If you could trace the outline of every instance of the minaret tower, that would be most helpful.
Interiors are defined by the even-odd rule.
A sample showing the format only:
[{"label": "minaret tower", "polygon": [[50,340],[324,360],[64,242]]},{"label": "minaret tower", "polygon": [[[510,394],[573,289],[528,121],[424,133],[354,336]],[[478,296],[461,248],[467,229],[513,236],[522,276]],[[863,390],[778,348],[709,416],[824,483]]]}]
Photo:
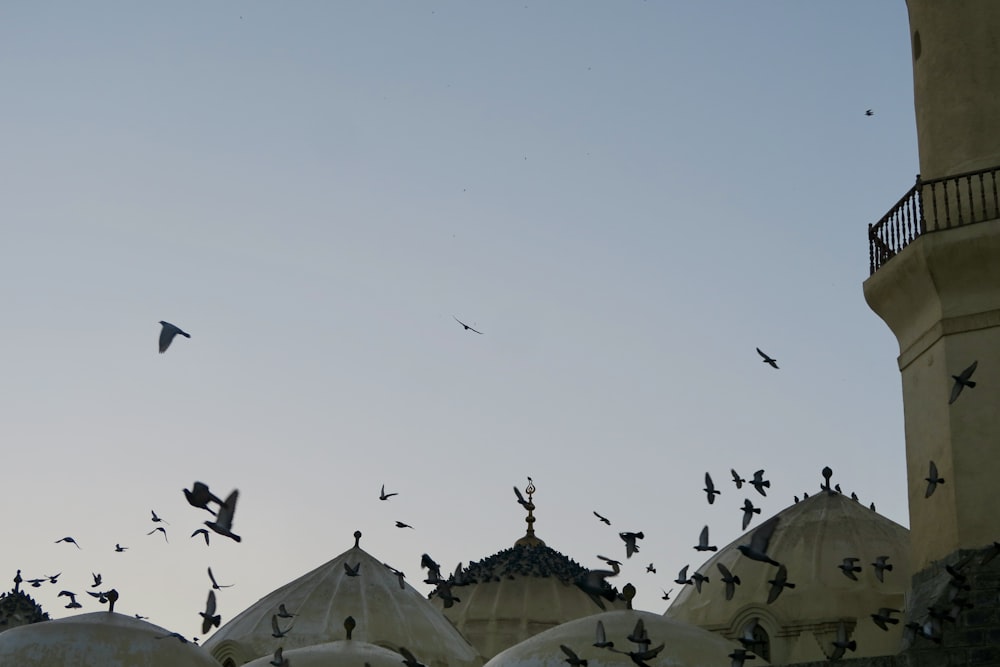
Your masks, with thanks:
[{"label": "minaret tower", "polygon": [[[1000,513],[997,493],[1000,488],[1000,92],[1000,2],[989,0],[942,2],[938,0],[907,0],[914,76],[914,99],[921,173],[915,186],[879,221],[869,228],[871,275],[864,285],[865,298],[872,309],[886,322],[898,340],[903,395],[911,533],[915,571],[960,549],[983,548],[1000,538]],[[950,402],[954,378],[974,362],[979,362],[971,379],[977,383]],[[945,481],[926,497],[930,461]]]}]

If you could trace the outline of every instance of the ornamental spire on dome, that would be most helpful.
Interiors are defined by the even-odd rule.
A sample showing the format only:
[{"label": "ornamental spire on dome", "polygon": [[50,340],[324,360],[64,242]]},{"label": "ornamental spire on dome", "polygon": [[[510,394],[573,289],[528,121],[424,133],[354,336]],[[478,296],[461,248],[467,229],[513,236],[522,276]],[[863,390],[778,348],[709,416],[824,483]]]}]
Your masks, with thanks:
[{"label": "ornamental spire on dome", "polygon": [[527,516],[525,520],[528,525],[525,536],[515,542],[515,546],[528,546],[532,547],[545,546],[544,542],[535,536],[533,526],[535,519],[533,512],[535,508],[533,501],[533,495],[536,489],[530,476],[528,478],[528,484],[525,489],[528,496],[527,501],[516,486],[514,488],[518,501],[527,511]]}]

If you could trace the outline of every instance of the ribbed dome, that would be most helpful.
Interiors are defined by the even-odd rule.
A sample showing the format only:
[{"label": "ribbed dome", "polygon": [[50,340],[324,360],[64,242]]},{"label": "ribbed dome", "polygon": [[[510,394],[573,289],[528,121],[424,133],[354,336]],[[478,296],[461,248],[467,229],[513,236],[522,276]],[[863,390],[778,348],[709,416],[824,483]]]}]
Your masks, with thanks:
[{"label": "ribbed dome", "polygon": [[16,627],[0,634],[0,665],[25,667],[218,667],[218,663],[202,648],[192,643],[184,643],[169,635],[169,631],[141,620],[115,613],[100,611],[55,620]]},{"label": "ribbed dome", "polygon": [[[401,655],[393,651],[366,642],[342,640],[318,645],[283,651],[282,657],[287,658],[291,667],[358,667],[364,665],[371,667],[399,667],[402,663]],[[270,667],[273,654],[252,661],[244,667]],[[418,660],[422,660],[422,656],[414,655]]]},{"label": "ribbed dome", "polygon": [[[857,639],[858,651],[850,657],[895,653],[899,647],[902,623],[885,632],[879,629],[869,616],[882,607],[904,609],[904,593],[910,585],[909,531],[865,506],[838,493],[821,492],[781,511],[767,551],[771,558],[787,566],[788,579],[796,588],[785,588],[775,602],[767,604],[768,595],[777,567],[746,558],[736,547],[748,543],[756,528],[723,548],[696,570],[710,578],[699,595],[694,586],[685,586],[665,615],[735,638],[750,619],[756,617],[772,639],[772,663],[823,660],[839,619],[857,623],[852,636]],[[717,562],[722,564],[742,580],[732,600],[726,601]],[[857,558],[862,571],[857,573],[858,582],[847,577],[838,566],[848,557]],[[884,573],[884,583],[877,580],[873,564],[878,556],[888,556],[893,569]]]},{"label": "ribbed dome", "polygon": [[[607,640],[613,642],[618,650],[635,651],[638,647],[627,639],[634,629],[638,620],[642,619],[652,648],[664,643],[664,648],[656,657],[646,661],[652,667],[715,667],[731,663],[727,656],[739,646],[707,631],[654,613],[629,610],[614,610],[571,621],[541,633],[502,652],[486,663],[486,667],[565,667],[566,656],[559,645],[566,645],[582,659],[587,659],[589,667],[636,667],[629,656],[606,649],[594,647],[596,626],[599,619],[604,624]],[[767,664],[762,661],[755,661],[754,665]]]},{"label": "ribbed dome", "polygon": [[[357,546],[321,566],[270,593],[225,624],[204,645],[219,662],[231,657],[237,665],[272,653],[280,644],[287,650],[327,643],[346,638],[344,621],[349,615],[357,621],[352,639],[395,649],[404,645],[430,667],[475,667],[482,663],[474,649],[435,607],[406,582],[401,588],[399,578],[381,562]],[[294,622],[292,630],[280,639],[272,638],[272,616],[277,613],[281,604],[295,617],[279,620],[280,629],[285,629]],[[358,576],[347,576],[344,564],[358,567]]]},{"label": "ribbed dome", "polygon": [[[442,611],[487,660],[499,652],[543,631],[571,620],[603,611],[596,601],[575,584],[586,579],[588,570],[564,555],[546,546],[527,546],[521,543],[478,562],[470,562],[469,566],[449,578],[453,594],[459,597],[461,601]],[[603,608],[624,608],[624,601],[609,602],[601,598]]]}]

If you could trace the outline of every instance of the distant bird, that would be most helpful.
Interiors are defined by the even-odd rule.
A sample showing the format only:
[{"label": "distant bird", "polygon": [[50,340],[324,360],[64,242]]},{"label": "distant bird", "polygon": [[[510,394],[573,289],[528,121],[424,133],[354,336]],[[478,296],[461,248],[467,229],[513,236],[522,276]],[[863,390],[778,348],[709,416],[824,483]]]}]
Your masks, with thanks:
[{"label": "distant bird", "polygon": [[152,522],[156,523],[157,522],[161,522],[166,524],[169,525],[169,522],[167,522],[161,518],[156,514],[155,510],[151,510],[152,517],[151,518]]},{"label": "distant bird", "polygon": [[669,592],[663,589],[660,590],[664,593],[663,594],[660,599],[666,600],[670,600],[670,594],[671,594],[673,590],[672,588]]},{"label": "distant bird", "polygon": [[626,545],[626,557],[629,558],[640,550],[636,541],[644,538],[644,534],[641,532],[620,532],[619,535]]},{"label": "distant bird", "polygon": [[289,612],[286,607],[285,603],[280,603],[278,611],[276,615],[279,618],[293,618],[296,614]]},{"label": "distant bird", "polygon": [[397,651],[404,657],[403,664],[407,667],[426,667],[416,659],[416,658],[409,650],[402,646],[400,646]]},{"label": "distant bird", "polygon": [[218,513],[214,522],[205,521],[204,524],[217,533],[229,537],[239,543],[242,538],[232,532],[232,527],[238,496],[238,490],[233,490],[223,503],[220,506]]},{"label": "distant bird", "polygon": [[859,498],[856,493],[852,491],[851,495],[851,499],[856,502],[859,502]]},{"label": "distant bird", "polygon": [[208,530],[204,528],[200,528],[195,530],[191,535],[192,538],[199,534],[203,535],[205,543],[208,547],[210,538]]},{"label": "distant bird", "polygon": [[830,660],[837,660],[843,657],[847,650],[856,651],[856,642],[853,640],[848,640],[848,635],[846,625],[843,621],[839,621],[837,629],[837,637],[832,643],[834,648],[830,655]]},{"label": "distant bird", "polygon": [[198,612],[203,619],[202,624],[202,634],[207,634],[213,626],[219,627],[221,620],[221,616],[215,614],[216,610],[216,599],[214,590],[209,590],[208,597],[206,603],[206,607],[204,612]]},{"label": "distant bird", "polygon": [[413,529],[413,526],[407,524],[400,521],[395,521],[395,527],[400,528],[409,528]]},{"label": "distant bird", "polygon": [[134,618],[136,618],[138,620],[148,620],[149,617],[140,615],[141,614],[134,614]]},{"label": "distant bird", "polygon": [[33,579],[26,580],[32,587],[38,588],[42,586],[40,585],[48,579],[45,578],[37,578]]},{"label": "distant bird", "polygon": [[607,525],[611,525],[611,521],[597,512],[595,511],[592,513],[602,522]]},{"label": "distant bird", "polygon": [[732,574],[724,564],[718,562],[716,565],[722,576],[722,580],[725,584],[725,597],[727,601],[732,599],[735,593],[735,587],[741,584],[741,581],[739,577]]},{"label": "distant bird", "polygon": [[290,667],[290,663],[288,659],[283,657],[283,647],[279,647],[275,651],[272,659],[267,663],[275,667]]},{"label": "distant bird", "polygon": [[974,361],[970,366],[965,369],[958,375],[951,376],[955,381],[950,394],[949,404],[954,403],[965,387],[975,388],[976,382],[969,379],[977,368],[978,361]]},{"label": "distant bird", "polygon": [[677,577],[673,582],[682,585],[689,585],[693,583],[693,580],[688,576],[687,572],[689,568],[689,565],[685,565],[679,572]]},{"label": "distant bird", "polygon": [[117,543],[116,542],[115,548],[115,552],[119,553],[123,552],[128,549],[128,547],[124,547]]},{"label": "distant bird", "polygon": [[163,535],[166,542],[169,543],[169,541],[167,537],[167,533],[165,528],[161,527],[156,527],[158,528],[155,528],[151,531],[147,533],[147,535],[151,535],[157,531],[162,532]]},{"label": "distant bird", "polygon": [[708,545],[709,537],[709,529],[707,525],[705,525],[699,535],[699,543],[694,548],[695,550],[702,551],[717,551],[717,547]]},{"label": "distant bird", "polygon": [[930,497],[934,492],[938,484],[943,484],[946,479],[939,477],[937,467],[934,461],[932,460],[929,465],[929,476],[925,478],[928,483],[924,498]]},{"label": "distant bird", "polygon": [[765,487],[770,488],[770,480],[763,480],[764,469],[755,472],[753,477],[749,483],[763,496],[767,495],[764,489]]},{"label": "distant bird", "polygon": [[893,565],[887,563],[889,556],[878,556],[874,563],[870,564],[875,568],[875,576],[880,582],[884,582],[884,571],[892,571]]},{"label": "distant bird", "polygon": [[80,546],[73,537],[71,537],[67,536],[56,541],[55,543],[66,542],[74,544],[78,549],[82,548]]},{"label": "distant bird", "polygon": [[743,484],[746,480],[738,475],[735,469],[731,469],[731,473],[733,481],[737,489],[741,489]]},{"label": "distant bird", "polygon": [[763,363],[768,364],[775,369],[779,368],[777,364],[775,359],[769,356],[765,353],[758,347],[756,350],[759,355],[763,358]]},{"label": "distant bird", "polygon": [[212,571],[212,567],[208,567],[207,570],[208,575],[212,584],[212,588],[215,590],[219,590],[223,588],[231,587],[234,585],[219,585],[216,580]]},{"label": "distant bird", "polygon": [[197,508],[204,509],[215,515],[215,511],[208,507],[208,502],[213,502],[221,506],[224,502],[213,494],[207,485],[199,481],[195,481],[192,486],[192,490],[184,489],[183,492],[189,504]]},{"label": "distant bird", "polygon": [[742,510],[743,514],[742,523],[742,529],[745,531],[751,521],[754,514],[761,514],[761,508],[756,508],[749,499],[745,499]]},{"label": "distant bird", "polygon": [[99,573],[92,573],[93,582],[95,582],[90,586],[93,588],[99,587],[102,583],[102,575]]},{"label": "distant bird", "polygon": [[771,585],[769,591],[767,603],[770,604],[774,602],[785,588],[794,588],[796,584],[788,582],[787,569],[784,565],[779,565],[776,573],[774,579],[768,580]]},{"label": "distant bird", "polygon": [[656,569],[653,563],[650,563],[646,568],[646,572],[649,573],[656,573]]},{"label": "distant bird", "polygon": [[862,568],[855,564],[861,559],[854,557],[843,558],[843,562],[837,566],[842,571],[844,575],[853,580],[858,581],[855,572],[861,572]]},{"label": "distant bird", "polygon": [[272,638],[281,638],[285,636],[293,627],[294,623],[290,624],[288,628],[280,629],[278,622],[278,615],[272,615],[271,623],[272,631]]},{"label": "distant bird", "polygon": [[61,576],[61,572],[54,575],[46,575],[46,577],[49,581],[52,584],[56,584],[58,580],[58,577]]},{"label": "distant bird", "polygon": [[564,644],[560,644],[560,648],[567,657],[563,660],[572,667],[587,667],[588,661],[585,659],[580,659],[572,649]]},{"label": "distant bird", "polygon": [[71,602],[64,607],[68,609],[79,608],[83,607],[76,601],[76,597],[75,593],[66,590],[62,590],[56,597],[61,597],[68,596]]},{"label": "distant bird", "polygon": [[756,528],[750,539],[750,544],[737,545],[737,548],[743,555],[750,559],[771,564],[777,566],[781,566],[778,562],[769,557],[766,552],[772,536],[778,524],[779,517],[775,516],[765,522]]},{"label": "distant bird", "polygon": [[482,332],[477,330],[461,321],[456,317],[452,317],[467,331],[471,331],[478,334],[482,335]]},{"label": "distant bird", "polygon": [[385,490],[385,485],[383,484],[381,488],[379,499],[383,501],[387,500],[393,496],[398,495],[398,492],[386,493]]},{"label": "distant bird", "polygon": [[877,613],[871,615],[872,618],[876,625],[884,631],[889,631],[888,624],[899,624],[899,620],[891,617],[891,613],[897,613],[901,610],[886,608],[880,608]]},{"label": "distant bird", "polygon": [[344,562],[344,567],[346,576],[353,577],[359,576],[360,561],[352,567],[346,562]]},{"label": "distant bird", "polygon": [[707,493],[708,504],[713,504],[716,495],[720,495],[722,493],[716,489],[710,475],[707,471],[705,474],[705,487],[703,490]]},{"label": "distant bird", "polygon": [[190,335],[174,325],[165,321],[159,321],[162,326],[159,338],[159,351],[161,354],[165,352],[172,342],[175,336],[179,334],[190,339]]},{"label": "distant bird", "polygon": [[614,643],[606,639],[606,633],[603,621],[599,620],[597,622],[595,633],[595,641],[592,646],[599,648],[613,648]]},{"label": "distant bird", "polygon": [[873,116],[874,114],[873,110],[871,109],[867,109],[865,112],[865,116]]},{"label": "distant bird", "polygon": [[695,571],[692,575],[693,582],[698,593],[701,593],[701,588],[703,583],[708,583],[710,580],[708,576],[703,575],[699,572]]}]

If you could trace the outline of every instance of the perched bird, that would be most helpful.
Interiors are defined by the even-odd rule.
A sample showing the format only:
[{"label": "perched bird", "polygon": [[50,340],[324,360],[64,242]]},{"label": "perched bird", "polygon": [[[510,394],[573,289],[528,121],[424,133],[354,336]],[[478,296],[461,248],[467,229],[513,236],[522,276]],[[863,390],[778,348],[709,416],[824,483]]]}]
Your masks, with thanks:
[{"label": "perched bird", "polygon": [[413,529],[413,526],[407,524],[400,521],[395,521],[395,527],[400,528],[409,528]]},{"label": "perched bird", "polygon": [[176,326],[165,321],[161,321],[159,322],[162,326],[159,338],[159,351],[161,354],[165,352],[172,342],[175,336],[179,334],[189,339],[191,338],[191,336]]},{"label": "perched bird", "polygon": [[954,403],[965,387],[975,388],[976,382],[969,379],[977,368],[978,361],[974,361],[970,366],[965,369],[958,375],[951,376],[955,381],[950,394],[949,404]]},{"label": "perched bird", "polygon": [[353,577],[359,576],[360,561],[352,567],[345,561],[344,566],[346,576]]},{"label": "perched bird", "polygon": [[698,593],[701,593],[701,588],[703,583],[708,583],[710,580],[708,576],[703,575],[699,572],[695,571],[692,576],[694,583],[696,589]]},{"label": "perched bird", "polygon": [[276,615],[279,618],[293,618],[296,614],[287,611],[285,603],[280,603],[278,611]]},{"label": "perched bird", "polygon": [[726,600],[732,600],[735,593],[735,587],[741,584],[740,577],[732,575],[732,574],[725,565],[721,563],[717,563],[717,567],[722,576],[722,580],[725,584],[725,596]]},{"label": "perched bird", "polygon": [[884,631],[888,631],[889,629],[887,624],[899,624],[899,620],[891,617],[891,613],[897,613],[901,610],[886,608],[880,608],[877,613],[871,615],[872,618],[876,625]]},{"label": "perched bird", "polygon": [[858,581],[858,580],[854,573],[862,571],[862,568],[855,564],[861,559],[853,557],[843,558],[843,562],[838,567],[844,574],[844,575],[853,580]]},{"label": "perched bird", "polygon": [[569,647],[561,643],[560,648],[567,657],[565,660],[571,667],[587,667],[588,661],[585,659],[580,659],[574,651]]},{"label": "perched bird", "polygon": [[865,116],[873,116],[874,114],[873,110],[871,109],[867,109],[865,112]]},{"label": "perched bird", "polygon": [[796,584],[788,582],[787,573],[787,568],[783,565],[779,565],[776,573],[774,579],[768,580],[771,585],[769,591],[767,603],[770,604],[774,602],[785,588],[794,588]]},{"label": "perched bird", "polygon": [[928,483],[924,498],[930,497],[934,492],[938,484],[943,484],[946,480],[939,476],[937,467],[934,461],[932,460],[929,465],[929,476],[925,478]]},{"label": "perched bird", "polygon": [[219,590],[223,588],[231,587],[234,585],[219,585],[216,580],[212,571],[211,567],[208,567],[207,570],[208,575],[212,584],[212,588],[215,590]]},{"label": "perched bird", "polygon": [[478,334],[482,335],[482,332],[477,330],[461,321],[457,317],[453,316],[454,319],[467,331],[471,331]]},{"label": "perched bird", "polygon": [[611,525],[611,521],[597,512],[595,511],[592,513],[602,522],[607,525]]},{"label": "perched bird", "polygon": [[143,616],[139,614],[134,614],[134,618],[135,618],[138,620],[148,620],[149,617]]},{"label": "perched bird", "polygon": [[74,544],[78,549],[82,548],[80,546],[73,537],[71,537],[67,536],[56,541],[55,543],[66,542]]},{"label": "perched bird", "polygon": [[893,565],[887,563],[889,556],[878,556],[874,563],[870,564],[875,568],[875,576],[880,582],[884,582],[884,571],[892,571]]},{"label": "perched bird", "polygon": [[754,506],[749,499],[745,499],[742,509],[743,514],[742,523],[742,529],[746,530],[753,517],[753,514],[761,514],[761,509]]},{"label": "perched bird", "polygon": [[606,639],[606,633],[603,621],[599,620],[597,622],[595,633],[595,641],[592,646],[599,648],[613,648],[614,643]]},{"label": "perched bird", "polygon": [[205,520],[204,524],[215,532],[222,535],[229,537],[239,543],[242,538],[232,532],[232,527],[238,496],[238,490],[233,490],[223,503],[220,505],[218,513],[214,522]]},{"label": "perched bird", "polygon": [[639,551],[637,540],[644,539],[644,534],[641,532],[620,532],[619,535],[626,545],[626,554],[627,558],[631,558],[631,556]]},{"label": "perched bird", "polygon": [[283,657],[283,647],[278,647],[275,651],[272,658],[268,663],[274,667],[291,667],[288,659]]},{"label": "perched bird", "polygon": [[216,599],[214,590],[209,590],[208,597],[206,603],[206,607],[204,612],[198,612],[203,619],[202,624],[202,634],[207,634],[213,626],[219,627],[221,620],[221,616],[215,614],[216,610]]},{"label": "perched bird", "polygon": [[221,506],[224,502],[213,494],[207,485],[201,482],[197,481],[193,483],[191,490],[185,489],[183,491],[188,503],[194,507],[206,510],[215,515],[215,511],[208,507],[209,502],[213,502]]},{"label": "perched bird", "polygon": [[152,517],[151,518],[152,522],[157,523],[157,522],[161,522],[166,524],[169,525],[169,522],[167,522],[161,518],[156,514],[155,510],[151,510]]},{"label": "perched bird", "polygon": [[671,594],[673,590],[672,588],[669,592],[663,589],[660,590],[664,593],[663,594],[660,598],[666,601],[666,600],[670,600],[670,594]]},{"label": "perched bird", "polygon": [[385,486],[384,483],[381,487],[379,499],[383,501],[387,500],[393,496],[398,495],[398,492],[386,493],[385,490]]},{"label": "perched bird", "polygon": [[92,573],[93,583],[91,587],[95,588],[100,586],[102,582],[102,575],[99,573]]},{"label": "perched bird", "polygon": [[208,530],[204,528],[200,528],[195,530],[191,535],[192,538],[199,534],[203,535],[206,546],[208,546],[210,538]]},{"label": "perched bird", "polygon": [[743,555],[750,559],[771,564],[777,566],[781,566],[778,562],[769,557],[766,552],[772,536],[778,524],[779,517],[775,516],[765,522],[756,528],[751,536],[749,544],[739,545],[736,547]]},{"label": "perched bird", "polygon": [[166,542],[169,543],[169,541],[167,537],[167,533],[165,528],[161,527],[156,527],[158,528],[155,528],[151,531],[147,533],[147,535],[151,535],[157,531],[162,532],[163,535]]},{"label": "perched bird", "polygon": [[759,470],[754,473],[753,477],[749,482],[762,496],[766,496],[765,487],[770,488],[770,481],[763,479],[764,470]]},{"label": "perched bird", "polygon": [[119,553],[123,552],[128,549],[128,547],[124,547],[117,543],[116,542],[115,548],[115,552]]},{"label": "perched bird", "polygon": [[677,577],[673,582],[682,585],[689,585],[693,583],[693,581],[687,574],[688,568],[689,570],[689,565],[685,565],[679,572]]},{"label": "perched bird", "polygon": [[731,473],[733,481],[737,489],[741,489],[743,484],[746,480],[740,477],[738,473],[733,469],[731,469]]},{"label": "perched bird", "polygon": [[709,537],[709,529],[707,525],[705,525],[700,533],[698,546],[697,544],[693,549],[700,551],[717,551],[717,547],[708,545]]},{"label": "perched bird", "polygon": [[65,608],[70,609],[79,608],[83,607],[76,600],[75,593],[69,591],[63,590],[56,596],[59,597],[68,596],[70,599],[70,603],[65,606]]},{"label": "perched bird", "polygon": [[271,623],[272,629],[272,638],[279,638],[283,637],[293,628],[294,622],[290,624],[288,628],[282,630],[279,626],[278,621],[278,615],[272,615]]},{"label": "perched bird", "polygon": [[832,642],[833,646],[833,650],[829,656],[831,660],[837,660],[843,657],[847,650],[856,651],[856,642],[853,640],[848,640],[848,635],[846,625],[843,621],[839,621],[837,629],[837,634],[836,639]]},{"label": "perched bird", "polygon": [[779,368],[777,364],[775,359],[769,356],[765,353],[758,347],[756,350],[758,354],[762,357],[763,363],[768,364],[775,369]]},{"label": "perched bird", "polygon": [[425,667],[425,665],[421,664],[409,650],[404,647],[400,646],[398,652],[404,657],[403,664],[407,667]]},{"label": "perched bird", "polygon": [[710,475],[707,471],[705,474],[705,487],[703,490],[707,493],[708,504],[713,504],[716,495],[720,495],[722,493],[716,489]]}]

